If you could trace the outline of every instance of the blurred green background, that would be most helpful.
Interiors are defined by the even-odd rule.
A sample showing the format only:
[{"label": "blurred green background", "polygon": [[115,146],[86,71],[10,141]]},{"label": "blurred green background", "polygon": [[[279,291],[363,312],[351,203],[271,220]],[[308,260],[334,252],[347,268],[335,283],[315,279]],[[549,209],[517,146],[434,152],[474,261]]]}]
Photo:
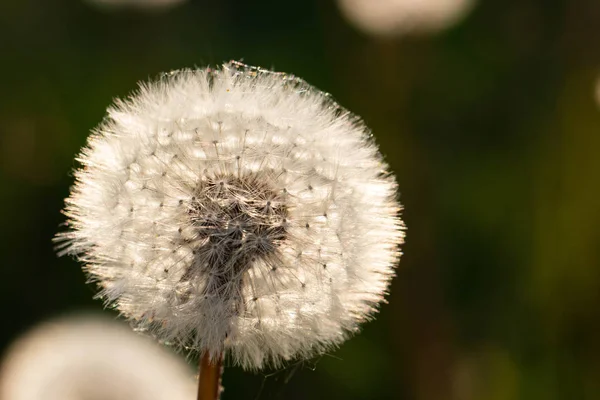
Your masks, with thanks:
[{"label": "blurred green background", "polygon": [[334,96],[341,104],[365,118],[398,178],[408,232],[403,256],[388,300],[375,321],[365,325],[362,333],[327,355],[280,370],[254,374],[227,367],[223,399],[396,399],[421,400],[600,399],[600,111],[595,99],[600,67],[600,2],[593,0],[480,0],[466,17],[447,30],[426,36],[371,37],[346,22],[333,0],[186,1],[167,9],[106,9],[82,0],[1,0],[0,7],[0,241],[2,325],[0,343],[2,350],[20,333],[45,318],[74,310],[103,308],[75,260],[56,257],[51,240],[64,219],[60,212],[73,180],[74,157],[114,97],[127,95],[138,83],[162,72],[183,67],[215,65],[231,59],[295,74]]}]

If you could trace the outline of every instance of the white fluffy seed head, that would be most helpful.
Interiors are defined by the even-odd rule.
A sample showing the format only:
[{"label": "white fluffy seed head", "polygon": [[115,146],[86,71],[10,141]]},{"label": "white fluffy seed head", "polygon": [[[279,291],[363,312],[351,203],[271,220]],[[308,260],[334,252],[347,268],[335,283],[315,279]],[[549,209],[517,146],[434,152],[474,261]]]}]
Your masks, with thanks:
[{"label": "white fluffy seed head", "polygon": [[411,34],[418,35],[435,33],[445,29],[455,24],[469,13],[475,4],[475,0],[337,0],[341,12],[352,24],[366,33],[378,36],[399,36]]},{"label": "white fluffy seed head", "polygon": [[6,400],[187,400],[195,398],[196,390],[192,372],[185,362],[146,338],[141,337],[116,321],[95,316],[82,315],[61,318],[43,323],[21,337],[9,348],[0,365],[0,398]]},{"label": "white fluffy seed head", "polygon": [[403,238],[396,184],[363,123],[324,94],[296,77],[231,62],[218,69],[181,70],[164,75],[157,81],[142,85],[135,94],[109,108],[107,118],[94,132],[78,160],[85,166],[76,172],[76,184],[65,206],[70,230],[57,236],[64,241],[64,252],[78,255],[90,277],[102,288],[99,295],[141,329],[150,332],[163,342],[210,353],[214,358],[226,350],[244,368],[259,368],[293,358],[308,357],[339,344],[376,310],[387,290]]}]

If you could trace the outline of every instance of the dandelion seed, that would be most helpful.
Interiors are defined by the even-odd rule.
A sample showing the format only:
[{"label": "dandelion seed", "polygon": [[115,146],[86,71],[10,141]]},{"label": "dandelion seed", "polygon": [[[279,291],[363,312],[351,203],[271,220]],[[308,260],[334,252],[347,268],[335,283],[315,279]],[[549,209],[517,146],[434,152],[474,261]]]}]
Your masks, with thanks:
[{"label": "dandelion seed", "polygon": [[158,340],[207,354],[216,361],[225,351],[237,365],[253,369],[295,358],[309,357],[340,344],[376,311],[387,290],[403,238],[396,184],[363,123],[324,94],[296,77],[230,62],[221,69],[182,70],[163,75],[158,81],[142,85],[136,93],[109,108],[107,118],[94,132],[78,160],[85,166],[76,172],[76,183],[65,209],[71,230],[57,235],[64,245],[62,252],[79,255],[90,278],[101,287],[99,296],[119,310],[138,329],[152,333]]}]

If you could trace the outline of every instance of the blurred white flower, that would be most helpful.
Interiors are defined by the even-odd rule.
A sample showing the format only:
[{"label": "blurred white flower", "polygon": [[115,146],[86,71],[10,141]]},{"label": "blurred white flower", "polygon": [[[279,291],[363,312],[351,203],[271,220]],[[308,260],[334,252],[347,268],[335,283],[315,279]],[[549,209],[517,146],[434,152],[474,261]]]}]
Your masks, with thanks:
[{"label": "blurred white flower", "polygon": [[326,95],[291,75],[270,72],[232,62],[219,69],[185,70],[166,74],[158,81],[142,85],[138,92],[109,108],[107,119],[93,134],[79,159],[85,167],[76,172],[76,185],[67,201],[66,212],[71,230],[58,236],[67,243],[64,252],[80,255],[91,278],[102,287],[101,296],[116,307],[140,329],[149,330],[163,341],[209,353],[216,358],[226,349],[237,363],[251,369],[297,357],[308,357],[340,343],[375,311],[387,290],[403,237],[396,184],[363,123]]},{"label": "blurred white flower", "polygon": [[420,34],[436,32],[447,28],[456,23],[468,13],[474,4],[474,0],[338,0],[339,7],[345,17],[358,28],[369,34],[387,36],[397,36],[407,34]]},{"label": "blurred white flower", "polygon": [[60,319],[42,324],[16,341],[9,349],[0,368],[0,398],[6,400],[185,400],[195,399],[196,390],[193,375],[182,360],[166,351],[150,340],[139,336],[117,322],[101,318],[80,316]]},{"label": "blurred white flower", "polygon": [[163,9],[172,7],[181,4],[187,0],[84,0],[91,4],[103,8],[125,8],[152,9]]}]

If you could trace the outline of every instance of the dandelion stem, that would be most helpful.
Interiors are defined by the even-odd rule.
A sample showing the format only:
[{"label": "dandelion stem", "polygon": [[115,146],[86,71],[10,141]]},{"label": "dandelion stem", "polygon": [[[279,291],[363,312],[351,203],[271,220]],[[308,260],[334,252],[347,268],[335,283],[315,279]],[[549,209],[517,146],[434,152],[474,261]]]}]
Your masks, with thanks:
[{"label": "dandelion stem", "polygon": [[222,354],[215,360],[211,360],[209,352],[205,351],[201,357],[199,363],[198,393],[197,400],[218,400],[220,396],[221,388],[222,362]]}]

